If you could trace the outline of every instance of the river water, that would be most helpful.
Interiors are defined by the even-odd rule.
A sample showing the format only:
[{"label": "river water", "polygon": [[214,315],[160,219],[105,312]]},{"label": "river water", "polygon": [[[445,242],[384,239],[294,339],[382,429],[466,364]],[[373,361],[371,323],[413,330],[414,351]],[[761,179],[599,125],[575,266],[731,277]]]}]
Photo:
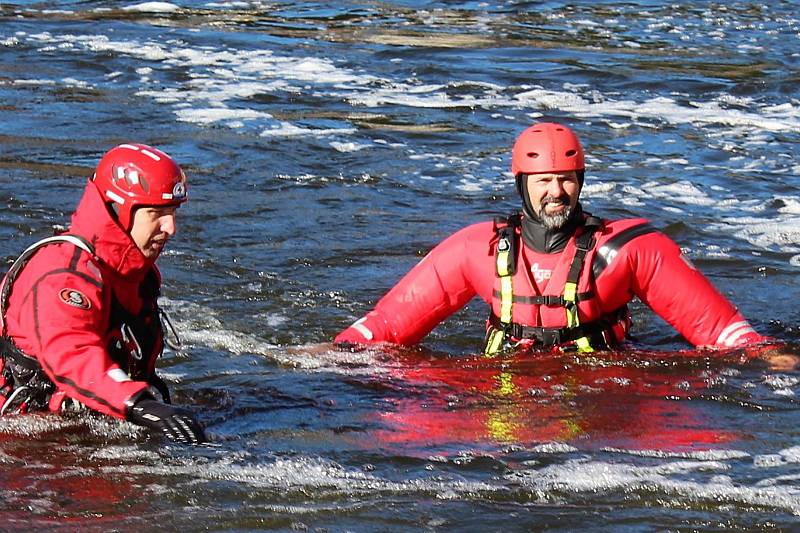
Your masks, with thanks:
[{"label": "river water", "polygon": [[438,241],[464,225],[509,212],[520,204],[508,169],[510,147],[517,134],[535,120],[560,120],[577,130],[588,153],[584,207],[607,218],[645,216],[675,239],[692,259],[762,332],[798,343],[800,243],[800,70],[800,2],[613,1],[531,2],[410,1],[274,2],[266,1],[145,3],[76,0],[0,2],[0,256],[10,262],[26,245],[63,227],[102,152],[122,141],[140,141],[162,148],[182,163],[190,178],[190,202],[180,210],[179,233],[160,260],[165,283],[163,300],[183,338],[183,349],[167,352],[159,365],[178,403],[192,405],[216,441],[199,450],[163,442],[131,425],[96,416],[11,416],[0,419],[0,516],[4,529],[92,530],[465,531],[788,531],[800,525],[799,373],[703,358],[641,304],[634,304],[636,351],[587,359],[548,357],[481,358],[477,354],[486,307],[476,300],[437,329],[418,349],[376,348],[350,354],[324,343],[362,314]]}]

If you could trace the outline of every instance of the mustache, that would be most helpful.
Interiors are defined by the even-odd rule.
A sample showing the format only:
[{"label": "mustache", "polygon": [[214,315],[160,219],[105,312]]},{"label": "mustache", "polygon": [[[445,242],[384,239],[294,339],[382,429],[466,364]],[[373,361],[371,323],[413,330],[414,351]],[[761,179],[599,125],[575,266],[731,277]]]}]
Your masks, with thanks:
[{"label": "mustache", "polygon": [[565,205],[569,205],[570,201],[569,197],[566,195],[562,195],[558,196],[547,196],[542,199],[540,203],[542,207],[552,203],[560,203]]}]

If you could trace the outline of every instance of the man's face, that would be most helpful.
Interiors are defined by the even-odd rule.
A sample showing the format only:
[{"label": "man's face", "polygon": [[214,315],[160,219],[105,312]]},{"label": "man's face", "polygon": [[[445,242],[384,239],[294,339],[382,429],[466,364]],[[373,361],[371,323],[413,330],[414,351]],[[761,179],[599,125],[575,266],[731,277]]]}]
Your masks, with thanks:
[{"label": "man's face", "polygon": [[527,191],[533,210],[544,226],[550,229],[556,229],[562,227],[569,219],[578,201],[580,186],[577,175],[575,171],[529,175],[527,179]]},{"label": "man's face", "polygon": [[178,206],[154,206],[152,207],[141,207],[135,210],[130,232],[131,237],[139,249],[146,258],[155,260],[164,248],[169,238],[176,234],[176,213]]}]

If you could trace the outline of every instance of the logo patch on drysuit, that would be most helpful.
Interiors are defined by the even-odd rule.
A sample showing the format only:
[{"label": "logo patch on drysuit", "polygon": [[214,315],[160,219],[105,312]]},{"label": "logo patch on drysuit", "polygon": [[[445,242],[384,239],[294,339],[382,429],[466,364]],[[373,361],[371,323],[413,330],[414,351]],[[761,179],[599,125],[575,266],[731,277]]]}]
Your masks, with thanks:
[{"label": "logo patch on drysuit", "polygon": [[537,284],[547,280],[551,279],[552,275],[552,269],[544,269],[539,267],[538,261],[531,266],[531,271]]},{"label": "logo patch on drysuit", "polygon": [[91,308],[91,303],[89,299],[78,290],[67,288],[63,288],[59,293],[59,297],[62,302],[68,305],[82,309],[87,310]]}]

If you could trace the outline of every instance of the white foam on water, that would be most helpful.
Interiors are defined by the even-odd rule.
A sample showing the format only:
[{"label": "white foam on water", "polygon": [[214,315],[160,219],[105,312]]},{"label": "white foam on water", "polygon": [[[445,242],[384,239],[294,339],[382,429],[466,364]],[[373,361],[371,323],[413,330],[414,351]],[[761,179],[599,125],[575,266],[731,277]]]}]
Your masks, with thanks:
[{"label": "white foam on water", "polygon": [[[393,105],[427,108],[479,107],[492,108],[511,107],[541,109],[556,109],[581,117],[627,118],[633,123],[646,119],[672,124],[713,125],[740,127],[764,131],[796,131],[800,128],[799,107],[793,102],[765,105],[759,108],[755,102],[723,95],[707,101],[678,102],[673,98],[660,96],[641,101],[613,98],[585,86],[566,84],[562,91],[536,86],[513,88],[482,82],[459,80],[446,84],[414,84],[362,74],[334,66],[333,62],[325,58],[277,56],[268,50],[221,50],[208,47],[190,48],[181,42],[129,41],[115,41],[106,36],[39,33],[27,36],[29,40],[45,43],[60,43],[77,48],[100,52],[109,51],[143,59],[192,69],[193,89],[202,89],[204,83],[236,93],[239,86],[268,78],[289,81],[302,81],[344,89],[343,93],[332,92],[329,96],[341,96],[354,105],[370,107]],[[286,87],[286,90],[304,91],[305,87]],[[195,98],[191,91],[182,94],[190,100]],[[473,94],[464,94],[464,87],[471,89]],[[455,89],[458,95],[448,94]]]},{"label": "white foam on water", "polygon": [[107,416],[94,416],[88,414],[80,418],[81,423],[85,425],[91,434],[100,437],[127,440],[146,434],[148,430],[144,428],[131,423]]},{"label": "white foam on water", "polygon": [[243,1],[231,1],[222,3],[216,2],[212,2],[204,4],[205,7],[214,8],[246,8],[251,7],[252,3]]},{"label": "white foam on water", "polygon": [[[762,200],[741,200],[731,191],[720,186],[700,188],[691,180],[683,180],[671,183],[663,183],[659,181],[649,181],[640,186],[622,185],[607,181],[600,183],[589,180],[582,193],[586,199],[602,199],[621,203],[627,206],[639,208],[649,205],[662,211],[681,215],[699,208],[709,213],[709,219],[716,220],[708,224],[708,231],[735,237],[758,249],[800,254],[800,198],[777,196],[773,199],[784,205],[777,209],[777,215],[772,214],[768,219],[751,216],[762,214],[766,209],[766,202]],[[730,257],[730,250],[717,246],[704,244],[703,248],[693,249],[693,255],[705,257]],[[789,262],[794,266],[800,266],[800,255]]]},{"label": "white foam on water", "polygon": [[258,323],[263,324],[270,327],[279,327],[284,325],[290,322],[290,319],[284,315],[273,313],[260,313],[253,317]]},{"label": "white foam on water", "polygon": [[776,454],[770,454],[760,455],[754,458],[754,465],[761,468],[770,468],[783,466],[789,464],[800,464],[800,446],[794,446],[789,448],[782,450]]},{"label": "white foam on water", "polygon": [[[394,106],[445,109],[451,108],[522,109],[535,118],[552,109],[586,119],[604,119],[612,128],[626,129],[636,125],[691,124],[732,154],[727,171],[739,173],[799,173],[790,153],[784,159],[736,155],[744,148],[759,154],[759,146],[773,141],[773,132],[794,132],[800,130],[800,104],[793,101],[763,103],[751,98],[720,94],[705,100],[690,99],[689,95],[625,98],[615,94],[604,94],[587,85],[564,84],[560,89],[535,85],[509,86],[460,79],[444,84],[419,83],[380,77],[341,67],[328,58],[279,55],[266,49],[242,50],[223,46],[190,46],[179,40],[116,40],[106,35],[53,34],[49,33],[27,34],[21,31],[15,38],[58,49],[60,53],[81,52],[122,54],[136,61],[134,68],[142,77],[137,95],[170,105],[179,121],[206,126],[216,125],[234,129],[247,129],[267,138],[350,136],[358,133],[358,127],[349,127],[345,112],[336,127],[318,127],[277,120],[265,110],[267,105],[250,101],[255,95],[272,93],[313,94],[363,107]],[[687,206],[721,211],[718,220],[734,211],[762,212],[764,203],[749,202],[730,192],[701,190],[689,180],[673,184],[647,183],[643,188],[601,189],[587,183],[586,194],[610,198],[632,208],[646,207],[648,200],[660,200],[658,209],[678,215],[685,215]],[[764,249],[797,252],[797,221],[787,216],[759,233],[750,225],[738,225],[729,217],[724,221],[726,232]],[[508,182],[475,172],[450,184],[456,189],[470,194],[502,187]],[[683,173],[702,172],[683,157],[654,158],[644,163],[652,168],[677,170]],[[363,150],[367,144],[337,139],[329,144],[333,149],[345,152]],[[799,199],[791,196],[781,214],[800,214]],[[179,82],[160,74],[174,68],[186,73]],[[442,165],[452,164],[444,154]],[[412,158],[423,158],[421,154],[408,154]],[[617,168],[631,168],[626,163]]]},{"label": "white foam on water", "polygon": [[39,86],[41,85],[46,86],[52,86],[56,85],[56,80],[31,79],[18,79],[11,82],[15,85],[21,85],[26,86],[24,85]]},{"label": "white foam on water", "polygon": [[[206,125],[222,121],[227,126],[240,127],[232,119],[258,120],[272,125],[262,131],[264,136],[283,136],[351,134],[356,128],[344,128],[320,130],[299,127],[283,122],[274,124],[270,114],[238,105],[228,113],[219,110],[233,100],[245,99],[257,94],[281,91],[296,93],[308,92],[309,87],[305,85],[292,85],[291,81],[336,87],[350,84],[362,86],[370,83],[374,78],[367,75],[361,75],[336,67],[328,58],[279,56],[268,50],[236,50],[207,47],[190,48],[181,41],[117,41],[103,35],[55,35],[45,32],[28,36],[28,40],[43,44],[57,44],[65,53],[71,50],[121,54],[151,63],[141,67],[153,70],[141,71],[150,74],[163,70],[165,66],[189,69],[189,81],[177,86],[165,86],[164,80],[151,80],[150,76],[140,81],[144,87],[135,94],[150,97],[160,102],[174,104],[178,119]],[[149,84],[155,84],[158,88],[148,89]],[[200,108],[194,112],[185,108]]]},{"label": "white foam on water", "polygon": [[347,153],[350,152],[356,152],[368,148],[370,148],[374,145],[368,144],[362,144],[351,142],[340,142],[332,141],[328,144],[339,152]]},{"label": "white foam on water", "polygon": [[79,429],[95,437],[117,439],[129,439],[142,433],[144,429],[132,424],[107,416],[97,416],[87,413],[86,408],[82,408],[84,415],[70,416],[64,416],[48,413],[37,413],[21,415],[6,415],[0,418],[0,433],[30,437],[41,437],[49,433],[57,433],[62,431]]},{"label": "white foam on water", "polygon": [[478,107],[489,108],[508,105],[512,102],[507,99],[502,99],[492,93],[481,97],[468,95],[451,96],[444,90],[449,86],[441,85],[418,86],[401,83],[393,83],[391,88],[381,88],[356,94],[344,95],[353,106],[376,107],[390,105],[394,105],[410,107],[443,109],[454,108],[474,108]]},{"label": "white foam on water", "polygon": [[161,460],[161,456],[158,452],[144,449],[140,447],[132,445],[127,446],[119,445],[107,445],[97,448],[91,451],[89,455],[90,459],[95,460],[109,460],[116,461],[120,463],[133,462],[157,462]]},{"label": "white foam on water", "polygon": [[541,88],[535,88],[516,95],[519,104],[531,107],[555,108],[584,118],[603,117],[626,117],[635,122],[645,119],[656,119],[664,123],[675,124],[738,126],[749,126],[759,130],[776,131],[794,131],[800,124],[800,116],[795,105],[789,103],[778,106],[770,106],[765,114],[750,112],[724,107],[724,102],[717,99],[705,102],[695,101],[689,103],[690,107],[677,103],[674,99],[661,96],[642,101],[624,100],[617,100],[592,92],[593,100],[576,93],[557,91]]},{"label": "white foam on water", "polygon": [[762,454],[764,455],[759,455],[754,458],[754,466],[758,468],[772,468],[782,466],[786,464],[782,457],[778,454]]},{"label": "white foam on water", "polygon": [[178,11],[182,8],[177,5],[166,2],[151,1],[122,7],[122,9],[126,11],[156,13],[173,13]]},{"label": "white foam on water", "polygon": [[128,464],[100,467],[106,473],[128,473],[134,475],[187,476],[197,480],[234,482],[253,487],[279,490],[282,494],[288,491],[298,491],[304,493],[316,489],[334,490],[349,495],[384,493],[417,494],[421,491],[432,492],[440,499],[470,498],[477,494],[493,493],[505,489],[487,483],[445,479],[440,475],[426,479],[416,479],[405,481],[392,481],[318,457],[304,457],[278,458],[273,461],[254,464],[243,464],[245,457],[222,455],[214,460],[203,461],[189,460],[168,464],[163,461],[157,461],[153,464]]},{"label": "white foam on water", "polygon": [[5,415],[0,418],[0,433],[28,436],[40,436],[50,432],[54,432],[79,425],[79,422],[51,414],[40,414],[15,415]]},{"label": "white foam on water", "polygon": [[[800,198],[777,195],[774,199],[783,205],[767,218],[758,217],[768,208],[764,200],[741,200],[731,191],[718,186],[701,188],[688,179],[672,183],[664,183],[657,181],[649,181],[640,186],[618,185],[612,182],[596,183],[588,182],[583,191],[588,199],[596,198],[619,202],[627,206],[642,207],[650,204],[665,212],[683,214],[687,212],[684,206],[693,212],[700,208],[709,213],[709,219],[716,220],[708,223],[708,231],[736,237],[757,249],[797,254],[800,253]],[[705,247],[695,251],[704,257],[729,257],[729,250],[718,247]],[[800,259],[795,259],[793,265],[800,266]]]},{"label": "white foam on water", "polygon": [[749,453],[738,450],[710,450],[679,452],[675,452],[659,450],[630,450],[615,448],[603,448],[604,451],[644,457],[665,458],[677,458],[694,459],[704,461],[721,461],[733,459],[741,459],[750,457]]},{"label": "white foam on water", "polygon": [[219,122],[225,122],[230,124],[230,121],[260,120],[273,118],[267,113],[246,109],[216,108],[189,108],[185,109],[177,109],[175,112],[178,119],[182,121],[187,122],[207,125]]},{"label": "white foam on water", "polygon": [[800,378],[795,377],[782,374],[769,374],[764,377],[764,381],[766,384],[774,389],[790,388],[800,383]]},{"label": "white foam on water", "polygon": [[725,248],[709,243],[702,243],[702,246],[698,246],[690,250],[690,254],[692,258],[721,259],[731,258],[729,248]]},{"label": "white foam on water", "polygon": [[777,196],[775,200],[778,200],[784,204],[782,207],[778,208],[778,212],[782,214],[793,215],[800,215],[800,198],[791,197],[787,197]]},{"label": "white foam on water", "polygon": [[93,86],[84,81],[71,78],[63,78],[61,81],[62,84],[68,87],[85,88],[89,88]]},{"label": "white foam on water", "polygon": [[782,374],[774,374],[772,375],[766,375],[763,380],[765,384],[772,388],[775,395],[785,397],[792,397],[796,394],[793,389],[800,381],[800,379],[793,376],[789,376]]},{"label": "white foam on water", "polygon": [[766,250],[779,251],[789,253],[800,253],[800,216],[779,216],[768,219],[749,217],[728,217],[720,216],[720,222],[711,224],[708,228],[712,231],[721,231],[727,234],[731,234],[749,243],[754,247]]},{"label": "white foam on water", "polygon": [[706,207],[719,205],[720,200],[712,198],[705,192],[699,189],[695,184],[688,181],[681,181],[673,183],[663,184],[656,181],[650,181],[642,185],[640,189],[633,189],[632,193],[640,195],[642,198],[667,200],[667,204],[682,204],[686,205]]},{"label": "white foam on water", "polygon": [[455,188],[467,193],[478,192],[486,190],[490,190],[498,186],[498,180],[489,178],[479,178],[471,174],[465,174],[459,181]]},{"label": "white foam on water", "polygon": [[[167,310],[186,350],[191,351],[191,346],[203,346],[213,350],[224,351],[236,355],[250,354],[263,356],[281,365],[302,369],[306,371],[319,371],[339,373],[350,375],[373,375],[390,371],[379,362],[383,353],[379,346],[355,352],[337,349],[332,344],[326,343],[295,346],[281,346],[269,343],[253,334],[227,329],[214,310],[191,302],[160,297],[159,301],[162,307]],[[288,318],[275,315],[271,319],[276,324]],[[173,378],[179,381],[183,376],[174,374]]]},{"label": "white foam on water", "polygon": [[260,137],[297,137],[339,135],[348,135],[354,133],[357,129],[352,128],[316,129],[299,127],[287,122],[281,122],[276,125],[268,129],[264,130],[260,133]]},{"label": "white foam on water", "polygon": [[[639,491],[647,493],[658,492],[672,499],[674,505],[683,505],[687,502],[720,505],[756,506],[787,511],[800,516],[800,488],[793,486],[740,486],[732,485],[729,477],[719,474],[713,476],[705,483],[698,481],[698,473],[724,472],[730,467],[722,461],[675,461],[652,466],[640,466],[624,463],[615,463],[575,459],[562,464],[550,465],[541,469],[513,473],[508,480],[519,483],[545,502],[571,494],[634,493]],[[659,496],[658,501],[665,501],[664,496]]]},{"label": "white foam on water", "polygon": [[[243,83],[233,86],[225,85],[215,81],[203,82],[191,82],[193,86],[189,92],[184,88],[165,88],[158,90],[140,90],[135,94],[152,98],[159,103],[174,104],[176,108],[190,107],[195,102],[199,105],[206,105],[217,108],[225,107],[227,101],[235,99],[245,99],[258,94],[263,94],[286,90],[289,87],[285,81],[277,80],[277,81],[258,83]],[[272,118],[270,114],[263,112],[266,117]]]},{"label": "white foam on water", "polygon": [[[103,35],[56,35],[41,33],[27,36],[27,40],[46,45],[56,45],[65,53],[71,50],[121,54],[149,63],[143,66],[156,71],[142,80],[143,88],[136,94],[172,105],[178,120],[203,125],[219,124],[231,128],[255,127],[262,137],[347,136],[358,132],[356,127],[313,128],[274,120],[270,114],[255,108],[254,104],[240,101],[261,93],[282,92],[303,94],[312,91],[359,106],[373,107],[389,105],[443,109],[459,107],[492,109],[505,108],[530,109],[530,114],[539,117],[541,111],[556,109],[580,117],[605,119],[617,129],[647,121],[668,124],[714,125],[718,131],[712,132],[732,147],[756,144],[767,140],[758,138],[758,133],[800,130],[798,104],[791,102],[763,105],[751,99],[721,95],[706,101],[686,101],[678,94],[674,98],[662,96],[641,100],[625,99],[603,94],[589,86],[565,84],[561,90],[537,86],[505,87],[495,84],[460,79],[446,84],[421,84],[382,78],[339,67],[327,58],[280,56],[269,50],[240,50],[221,47],[189,47],[182,41],[117,41]],[[469,193],[493,188],[495,180],[478,178],[474,180],[463,179],[456,187]],[[157,72],[172,67],[187,71],[189,81],[175,82],[158,79]],[[681,158],[651,162],[653,166],[691,170],[690,162]],[[775,166],[775,161],[750,161],[737,171],[754,172]],[[717,200],[692,194],[690,205],[710,206]],[[170,3],[149,2],[135,5],[172,10]],[[621,201],[630,206],[642,206],[641,199],[628,196]],[[360,149],[365,145],[341,143],[333,149]]]},{"label": "white foam on water", "polygon": [[537,445],[530,449],[531,451],[536,453],[557,454],[570,453],[578,451],[578,449],[565,443],[557,442],[550,442]]}]

